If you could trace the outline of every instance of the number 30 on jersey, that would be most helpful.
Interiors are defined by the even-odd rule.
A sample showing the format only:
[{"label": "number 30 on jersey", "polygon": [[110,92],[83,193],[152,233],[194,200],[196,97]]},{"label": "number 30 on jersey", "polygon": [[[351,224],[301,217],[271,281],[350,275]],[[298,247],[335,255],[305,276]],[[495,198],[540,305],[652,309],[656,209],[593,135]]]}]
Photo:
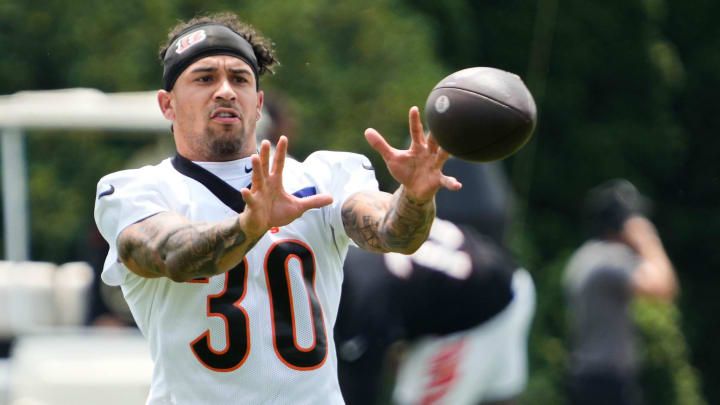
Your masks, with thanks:
[{"label": "number 30 on jersey", "polygon": [[[272,245],[266,255],[264,270],[269,295],[272,323],[273,335],[273,343],[276,355],[288,367],[298,370],[310,370],[320,367],[326,359],[328,347],[327,333],[323,319],[323,312],[314,287],[315,271],[315,261],[311,250],[305,243],[295,240],[283,240]],[[210,344],[210,330],[206,331],[192,342],[190,346],[197,359],[207,368],[220,372],[228,372],[239,368],[246,360],[251,348],[248,314],[242,306],[246,291],[248,272],[246,259],[237,266],[226,273],[223,291],[207,296],[207,316],[224,319],[226,344],[222,351],[216,351]],[[308,296],[309,309],[314,337],[313,344],[307,348],[302,347],[297,343],[293,303],[288,264],[291,259],[296,259],[301,263],[302,277]]]}]

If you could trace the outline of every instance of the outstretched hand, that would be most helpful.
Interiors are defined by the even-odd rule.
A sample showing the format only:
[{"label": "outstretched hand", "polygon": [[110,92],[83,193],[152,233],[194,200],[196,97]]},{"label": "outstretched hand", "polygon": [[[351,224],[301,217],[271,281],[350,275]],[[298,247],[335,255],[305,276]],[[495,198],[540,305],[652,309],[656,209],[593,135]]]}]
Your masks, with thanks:
[{"label": "outstretched hand", "polygon": [[442,172],[442,168],[450,155],[440,147],[431,134],[425,138],[418,107],[412,107],[409,112],[409,123],[411,139],[409,150],[401,150],[391,147],[383,137],[375,129],[369,128],[365,131],[365,136],[371,147],[378,151],[384,160],[392,176],[405,187],[405,191],[418,201],[427,201],[434,197],[435,193],[442,187],[452,190],[459,190],[463,185],[453,177],[446,176]]},{"label": "outstretched hand", "polygon": [[328,205],[333,201],[332,196],[325,194],[320,194],[301,198],[287,193],[284,189],[282,181],[282,174],[284,166],[288,142],[286,136],[281,136],[276,146],[272,168],[270,166],[270,143],[266,140],[262,141],[259,153],[252,156],[251,161],[253,169],[251,189],[243,188],[241,192],[246,205],[245,212],[245,232],[253,236],[260,236],[272,227],[277,227],[287,225],[299,217],[307,210]]}]

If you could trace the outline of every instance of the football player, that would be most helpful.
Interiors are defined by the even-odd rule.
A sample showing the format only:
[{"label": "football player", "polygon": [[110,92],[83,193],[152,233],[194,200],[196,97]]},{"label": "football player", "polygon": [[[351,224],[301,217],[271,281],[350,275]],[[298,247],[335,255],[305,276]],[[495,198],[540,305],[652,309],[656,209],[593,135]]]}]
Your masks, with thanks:
[{"label": "football player", "polygon": [[110,285],[120,285],[138,326],[149,341],[155,369],[147,404],[343,404],[337,376],[333,330],[343,278],[342,265],[348,246],[355,245],[377,252],[413,253],[428,236],[435,213],[434,196],[439,188],[460,189],[460,183],[440,171],[448,156],[431,137],[425,138],[417,107],[410,108],[409,118],[412,143],[407,151],[394,149],[373,128],[365,131],[366,140],[382,155],[390,172],[401,185],[394,194],[379,192],[372,165],[365,156],[340,152],[315,152],[302,163],[286,157],[287,139],[282,137],[271,160],[269,141],[257,142],[255,131],[264,100],[259,78],[277,63],[269,41],[230,13],[193,19],[174,28],[160,54],[163,66],[163,89],[158,92],[158,102],[164,116],[170,121],[178,154],[156,165],[109,174],[98,182],[95,216],[98,227],[110,246],[101,278]]}]

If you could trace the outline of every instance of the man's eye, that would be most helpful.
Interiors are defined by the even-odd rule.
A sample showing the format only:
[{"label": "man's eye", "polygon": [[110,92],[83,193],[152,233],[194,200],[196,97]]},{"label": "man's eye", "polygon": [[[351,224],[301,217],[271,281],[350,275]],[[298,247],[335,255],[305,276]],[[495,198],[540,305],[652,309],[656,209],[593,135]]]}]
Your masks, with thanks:
[{"label": "man's eye", "polygon": [[245,83],[249,81],[245,78],[246,77],[241,76],[238,76],[234,78],[237,83]]},{"label": "man's eye", "polygon": [[207,82],[211,81],[211,76],[201,76],[196,79],[196,81],[201,82]]}]

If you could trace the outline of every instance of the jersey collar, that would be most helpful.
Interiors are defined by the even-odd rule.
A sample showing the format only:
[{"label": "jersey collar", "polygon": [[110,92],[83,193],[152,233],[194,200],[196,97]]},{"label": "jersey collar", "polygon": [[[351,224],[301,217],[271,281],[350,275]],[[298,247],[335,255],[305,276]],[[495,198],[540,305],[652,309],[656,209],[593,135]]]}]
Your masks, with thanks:
[{"label": "jersey collar", "polygon": [[180,173],[197,181],[203,185],[221,201],[227,206],[236,212],[241,213],[244,209],[246,204],[242,198],[242,194],[237,190],[212,173],[177,153],[171,160],[173,167]]},{"label": "jersey collar", "polygon": [[[239,213],[243,211],[246,205],[240,192],[231,186],[214,174],[177,153],[171,160],[173,167],[180,173],[197,181],[203,185],[228,207]],[[314,186],[308,186],[291,193],[293,195],[299,198],[311,196],[317,194],[317,188]],[[250,189],[251,183],[248,187]]]}]

